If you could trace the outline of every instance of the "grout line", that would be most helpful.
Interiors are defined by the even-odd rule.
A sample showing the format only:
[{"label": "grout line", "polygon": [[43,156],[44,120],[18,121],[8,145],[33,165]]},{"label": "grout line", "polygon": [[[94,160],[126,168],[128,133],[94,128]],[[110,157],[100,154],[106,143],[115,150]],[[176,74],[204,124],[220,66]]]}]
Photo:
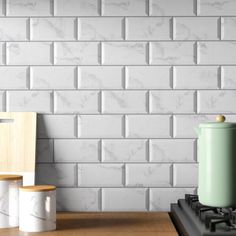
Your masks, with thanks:
[{"label": "grout line", "polygon": [[99,113],[103,113],[104,112],[103,105],[103,92],[101,91],[99,91],[98,96],[99,96],[98,99],[98,107],[99,105],[98,109]]},{"label": "grout line", "polygon": [[27,79],[26,84],[28,88],[28,90],[31,90],[32,84],[33,86],[32,79],[32,69],[30,65],[29,67],[27,67],[26,71],[27,75]]},{"label": "grout line", "polygon": [[[64,39],[44,40],[37,40],[39,39],[32,40],[32,42],[37,43],[50,43],[54,42],[61,43],[100,43],[108,43],[112,44],[121,43],[134,43],[132,44],[139,43],[144,43],[144,44],[149,42],[158,43],[169,43],[171,44],[178,43],[186,44],[191,43],[195,43],[196,41],[196,40],[195,39],[183,40],[178,39],[174,40],[170,39],[159,39],[161,40],[155,39],[135,39],[137,40],[129,39],[125,39],[127,40],[121,39],[114,39],[104,40],[102,41],[98,39],[93,39],[83,40],[71,38],[72,39]],[[211,43],[216,43],[216,42],[220,43],[222,41],[219,39],[212,39],[210,40],[200,39],[196,42],[200,42],[202,43],[206,42]],[[29,41],[27,40],[0,40],[0,42],[19,43],[26,43]],[[229,42],[235,43],[236,41],[235,39],[224,39],[223,42],[228,43],[226,42],[231,43]],[[31,19],[32,21],[32,18],[25,18],[27,19]]]},{"label": "grout line", "polygon": [[122,120],[123,126],[122,133],[122,137],[125,138],[126,138],[126,133],[127,125],[126,121],[127,123],[126,116],[127,115],[123,115]]},{"label": "grout line", "polygon": [[194,60],[195,64],[199,64],[200,61],[199,58],[200,55],[198,49],[198,42],[195,42],[193,46],[194,48]]},{"label": "grout line", "polygon": [[[184,67],[182,66],[189,67],[214,67],[219,66],[219,62],[218,64],[149,64],[151,65],[143,64],[128,64],[124,65],[120,64],[104,65],[95,64],[79,65],[75,65],[53,64],[55,65],[49,64],[40,65],[30,64],[20,64],[0,65],[0,69],[2,67],[8,66],[6,67],[24,67],[28,66],[37,67],[75,67],[75,66],[83,68],[84,67],[101,67],[101,66],[105,68],[106,67],[125,67],[123,66],[130,67],[138,67],[136,66],[143,67],[169,67],[173,66],[178,67]],[[223,66],[236,66],[236,62],[235,64],[229,63],[225,64],[220,64]],[[236,41],[235,42],[236,44]],[[56,52],[55,53],[56,55]]]},{"label": "grout line", "polygon": [[127,183],[126,176],[127,169],[126,168],[126,163],[123,163],[122,170],[122,175],[123,173],[122,179],[123,187],[125,187]]},{"label": "grout line", "polygon": [[51,0],[50,3],[51,10],[50,8],[51,12],[51,13],[53,17],[56,16],[56,12],[55,8],[57,7],[57,0]]},{"label": "grout line", "polygon": [[8,13],[8,2],[7,1],[9,0],[3,0],[3,8],[2,12],[4,16],[2,17],[6,17]]},{"label": "grout line", "polygon": [[171,187],[174,187],[174,164],[176,163],[172,163],[170,167],[170,183]]},{"label": "grout line", "polygon": [[194,12],[195,16],[198,16],[199,14],[198,4],[199,4],[198,0],[194,0]]},{"label": "grout line", "polygon": [[150,16],[150,5],[148,4],[150,4],[149,1],[150,0],[146,0],[145,3],[145,12],[147,16]]},{"label": "grout line", "polygon": [[217,20],[217,35],[219,40],[223,40],[224,25],[223,22],[224,24],[223,20],[224,21],[222,17],[219,17]]},{"label": "grout line", "polygon": [[7,91],[4,91],[3,94],[3,102],[2,100],[3,111],[6,111],[7,107],[6,101],[7,97],[6,99],[7,94],[6,96]]},{"label": "grout line", "polygon": [[196,138],[193,142],[194,146],[193,151],[193,158],[196,163],[197,161],[197,140]]},{"label": "grout line", "polygon": [[147,162],[151,162],[150,157],[150,139],[148,138],[146,142],[146,160]]},{"label": "grout line", "polygon": [[151,112],[151,103],[150,99],[151,101],[150,91],[149,89],[146,93],[145,100],[146,98],[146,104],[145,102],[146,108],[147,109],[145,109],[148,114]]},{"label": "grout line", "polygon": [[127,72],[128,74],[127,67],[125,66],[123,67],[122,68],[122,82],[121,83],[123,84],[121,84],[124,90],[125,89],[126,91],[127,87]]},{"label": "grout line", "polygon": [[[114,91],[118,92],[119,91],[124,92],[122,91],[129,92],[138,92],[157,91],[168,92],[177,91],[181,92],[190,91],[194,91],[196,90],[192,88],[186,89],[181,88],[175,89],[173,90],[172,88],[166,89],[161,89],[163,88],[157,89],[125,89],[127,90],[121,89],[78,89],[74,88],[70,89],[65,88],[65,89],[42,88],[36,89],[38,88],[31,88],[31,91],[42,91],[40,92],[47,91],[51,91],[64,92],[69,92],[69,91],[73,92],[77,91],[78,92],[86,92],[95,91],[99,92],[100,90],[105,91],[110,91],[110,92]],[[208,91],[210,92],[215,91],[219,91],[219,88],[217,87],[213,89],[210,88],[206,89],[197,89],[197,91]],[[12,88],[7,88],[7,90],[14,91],[23,91],[27,92],[29,90],[27,89],[16,88],[10,89]],[[230,89],[226,88],[224,88],[221,90],[228,91],[235,91],[235,89],[234,88]],[[145,112],[143,113],[125,113],[128,114],[146,114]],[[155,113],[158,114],[174,114],[170,112],[171,113]],[[190,113],[178,113],[178,112],[175,114],[192,114]],[[109,113],[112,114],[125,114],[123,113]],[[92,113],[83,113],[86,114],[94,114]],[[5,89],[0,89],[0,91],[3,90]]]},{"label": "grout line", "polygon": [[126,133],[127,125],[126,121],[127,123],[126,116],[127,115],[123,115],[122,120],[123,125],[122,130],[122,138],[126,138]]},{"label": "grout line", "polygon": [[98,155],[99,157],[99,162],[103,162],[103,153],[102,142],[102,138],[101,140],[100,138],[98,147],[99,151]]},{"label": "grout line", "polygon": [[198,102],[199,96],[198,95],[198,91],[194,91],[193,97],[194,95],[193,100],[193,107],[194,105],[193,109],[194,107],[194,111],[197,115],[198,113]]},{"label": "grout line", "polygon": [[224,68],[221,66],[219,66],[217,72],[217,80],[218,88],[221,89],[222,89],[222,79],[224,75]]},{"label": "grout line", "polygon": [[74,37],[77,42],[79,39],[79,32],[80,34],[79,29],[79,25],[78,18],[75,18],[74,21]]},{"label": "grout line", "polygon": [[102,64],[103,66],[103,45],[101,41],[98,46],[98,55],[99,59],[98,57],[100,67]]},{"label": "grout line", "polygon": [[127,38],[127,19],[125,16],[122,20],[122,37],[125,41]]},{"label": "grout line", "polygon": [[169,123],[170,131],[169,130],[170,134],[169,132],[170,137],[174,137],[173,134],[174,136],[173,125],[173,120],[174,118],[173,117],[175,116],[171,115],[169,119]]},{"label": "grout line", "polygon": [[[124,161],[114,162],[82,162],[84,161],[76,162],[64,162],[60,161],[62,162],[53,162],[55,164],[63,164],[67,165],[74,164],[81,164],[92,165],[96,164],[101,165],[99,164],[106,165],[111,165],[109,164],[115,165],[119,165],[123,164],[130,165],[134,164],[139,165],[152,165],[161,164],[166,165],[175,164],[179,165],[178,164],[184,165],[183,164],[189,165],[196,164],[196,161],[187,162],[185,161],[179,162],[173,161],[165,162],[159,161],[161,162],[154,161],[156,162],[149,162],[145,161],[141,162],[133,162],[135,161],[129,162]],[[37,164],[48,164],[53,163],[51,162],[40,162]]]},{"label": "grout line", "polygon": [[[142,189],[146,188],[157,189],[183,189],[183,186],[182,187],[180,186],[173,186],[175,187],[169,186],[144,186],[140,187],[134,186],[127,186],[129,187],[119,186],[88,186],[59,186],[56,188],[76,188],[74,189],[78,188],[78,189],[82,188],[82,189],[86,188],[90,188],[101,189],[99,188],[106,189]],[[187,186],[189,187],[184,187],[184,188],[189,189],[194,189],[197,187],[195,186]]]},{"label": "grout line", "polygon": [[171,120],[172,120],[171,124],[172,134],[171,132],[172,135],[171,136],[174,140],[176,138],[175,129],[175,119],[176,115],[173,115]]},{"label": "grout line", "polygon": [[75,183],[74,183],[77,188],[79,184],[78,181],[78,164],[76,164],[74,168],[75,168],[75,177],[74,175],[75,179]]},{"label": "grout line", "polygon": [[74,136],[78,138],[79,138],[78,129],[78,116],[75,116],[74,119]]},{"label": "grout line", "polygon": [[99,207],[100,209],[98,210],[103,211],[103,203],[102,198],[103,200],[103,195],[102,188],[99,188],[99,194],[98,192],[99,198]]},{"label": "grout line", "polygon": [[169,76],[169,85],[171,89],[172,87],[172,90],[175,89],[176,85],[176,73],[175,75],[176,71],[174,66],[171,66],[169,70],[170,75]]},{"label": "grout line", "polygon": [[26,34],[26,37],[28,40],[29,41],[33,40],[32,39],[32,20],[33,19],[29,18],[27,19],[26,32],[27,30]]},{"label": "grout line", "polygon": [[146,198],[146,210],[149,211],[150,211],[150,188],[149,187],[145,190]]},{"label": "grout line", "polygon": [[55,141],[54,139],[50,139],[52,140],[52,151],[53,157],[52,162],[55,163],[55,143],[54,145]]},{"label": "grout line", "polygon": [[147,65],[150,65],[151,60],[150,59],[150,44],[148,41],[146,44],[146,51],[145,49],[146,53],[146,61]]},{"label": "grout line", "polygon": [[[63,113],[57,112],[54,114],[51,113],[53,112],[41,112],[40,115],[45,115],[64,116],[78,116],[76,115],[83,116],[109,116],[113,115],[118,117],[127,116],[151,116],[162,116],[171,118],[171,117],[175,116],[179,117],[180,116],[196,116],[194,115],[201,116],[214,116],[218,114],[220,112],[214,112],[210,113],[206,112],[207,113],[203,112],[196,114],[195,112],[181,113],[124,113],[104,113],[100,114],[99,112],[95,113],[83,113],[79,112],[73,113]],[[225,115],[236,115],[236,113],[234,112],[224,112]],[[162,135],[164,136],[160,136],[157,138],[167,138],[170,136],[166,135]],[[15,92],[11,90],[10,90],[6,92]],[[149,136],[145,136],[144,139],[147,138],[149,138]],[[31,90],[29,91],[28,90],[24,92],[32,92]],[[99,137],[95,137],[95,139],[97,138],[101,138]],[[115,137],[113,138],[118,138],[119,140],[119,137]],[[127,138],[129,137],[125,137],[123,138]]]},{"label": "grout line", "polygon": [[6,43],[5,42],[2,46],[3,53],[2,57],[4,66],[7,66],[8,62],[8,56],[9,58],[8,53],[8,44]]},{"label": "grout line", "polygon": [[8,91],[5,91],[5,110],[7,113],[9,109],[8,108]]},{"label": "grout line", "polygon": [[98,3],[99,7],[98,8],[98,13],[101,17],[103,14],[103,4],[102,0],[99,0]]},{"label": "grout line", "polygon": [[[9,15],[5,16],[5,15],[0,16],[0,18],[26,18],[30,17],[35,18],[76,18],[108,18],[106,19],[113,18],[121,18],[125,15],[109,15],[104,15],[100,17],[99,15],[92,15],[88,16],[80,15],[58,15],[56,14],[55,16],[51,15],[23,15],[25,16],[19,15]],[[206,18],[225,17],[235,17],[235,15],[223,15],[217,14],[219,15],[202,15],[200,16],[190,15],[149,15],[151,16],[145,15],[126,15],[125,16],[125,17],[134,18],[151,18],[149,17],[156,18],[168,18],[173,17],[180,18],[184,17],[185,18],[195,18],[193,19],[202,18]],[[55,6],[57,5],[56,3]],[[3,12],[4,14],[4,9]]]},{"label": "grout line", "polygon": [[52,65],[56,64],[55,63],[55,44],[53,41],[52,44],[50,46],[50,55],[51,53],[50,58],[51,56],[50,60]]},{"label": "grout line", "polygon": [[[81,141],[85,141],[89,140],[94,141],[105,140],[105,141],[108,140],[113,140],[113,139],[117,141],[120,140],[124,140],[123,138],[100,138],[102,137],[98,138],[78,138],[80,139],[74,138],[57,138],[53,137],[55,138],[50,137],[46,138],[40,138],[42,137],[36,139],[41,140],[52,140],[50,139],[59,140],[69,140],[74,141],[72,140],[76,141],[74,140]],[[162,139],[167,140],[184,140],[188,139],[189,140],[193,140],[197,139],[197,137],[195,138],[152,138],[148,137],[150,138],[134,138],[125,139],[126,141],[130,141],[128,140],[130,139],[134,141],[136,140],[138,141],[142,140],[144,141],[148,141],[148,139],[151,141],[152,140],[158,140]]]},{"label": "grout line", "polygon": [[170,20],[170,36],[171,40],[175,40],[175,36],[176,32],[175,34],[176,21],[174,17],[173,16]]},{"label": "grout line", "polygon": [[55,114],[56,111],[55,106],[55,91],[51,91],[53,92],[50,94],[51,100],[51,102],[50,107],[51,105],[50,109],[52,112],[52,114]]},{"label": "grout line", "polygon": [[79,69],[76,65],[76,67],[74,67],[74,88],[76,88],[71,90],[75,91],[73,90],[78,90],[79,88]]}]

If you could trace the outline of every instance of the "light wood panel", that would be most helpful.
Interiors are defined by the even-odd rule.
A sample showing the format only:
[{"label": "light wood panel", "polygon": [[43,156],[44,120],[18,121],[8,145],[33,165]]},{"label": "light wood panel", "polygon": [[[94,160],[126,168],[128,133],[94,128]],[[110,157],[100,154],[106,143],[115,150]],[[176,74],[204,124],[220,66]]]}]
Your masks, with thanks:
[{"label": "light wood panel", "polygon": [[[69,236],[67,235],[74,236],[178,236],[178,235],[169,217],[168,213],[132,213],[127,213],[61,213],[57,214],[57,229],[56,231],[40,233],[28,233],[27,232],[27,236]],[[22,236],[26,235],[25,233],[19,232],[17,228],[13,229],[0,229],[0,236],[4,235],[11,236]]]},{"label": "light wood panel", "polygon": [[45,192],[52,191],[56,190],[56,186],[50,185],[38,185],[34,186],[28,186],[20,187],[20,191],[29,192]]},{"label": "light wood panel", "polygon": [[35,172],[35,158],[36,136],[36,113],[32,112],[0,112],[0,172]]}]

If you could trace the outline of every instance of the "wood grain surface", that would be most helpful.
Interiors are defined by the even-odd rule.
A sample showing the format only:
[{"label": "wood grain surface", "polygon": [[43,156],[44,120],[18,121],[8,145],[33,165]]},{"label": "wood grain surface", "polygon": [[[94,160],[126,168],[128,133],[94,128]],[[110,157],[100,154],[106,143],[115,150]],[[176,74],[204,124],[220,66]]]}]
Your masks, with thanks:
[{"label": "wood grain surface", "polygon": [[0,112],[0,172],[35,172],[35,157],[36,135],[36,113],[32,112]]},{"label": "wood grain surface", "polygon": [[39,233],[26,233],[18,231],[18,228],[10,229],[0,229],[0,236],[41,236],[179,236],[175,229],[169,217],[168,213],[106,213],[57,213],[57,230],[55,231]]}]

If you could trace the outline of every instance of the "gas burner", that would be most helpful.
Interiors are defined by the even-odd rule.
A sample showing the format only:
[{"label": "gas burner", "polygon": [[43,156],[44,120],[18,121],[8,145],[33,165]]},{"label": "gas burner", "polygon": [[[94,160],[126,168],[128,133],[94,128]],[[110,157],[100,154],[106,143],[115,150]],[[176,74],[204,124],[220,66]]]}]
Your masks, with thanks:
[{"label": "gas burner", "polygon": [[204,205],[200,203],[197,195],[191,194],[186,194],[184,199],[179,199],[177,204],[171,204],[171,216],[175,225],[181,236],[212,236],[210,235],[224,236],[231,235],[236,236],[236,208],[220,208],[209,206]]}]

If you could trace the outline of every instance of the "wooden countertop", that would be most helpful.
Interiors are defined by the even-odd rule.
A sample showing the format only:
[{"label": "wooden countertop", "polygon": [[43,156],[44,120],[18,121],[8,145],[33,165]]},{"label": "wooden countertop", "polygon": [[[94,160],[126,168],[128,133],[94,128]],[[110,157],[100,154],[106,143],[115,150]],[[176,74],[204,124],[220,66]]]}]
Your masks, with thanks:
[{"label": "wooden countertop", "polygon": [[59,236],[178,236],[178,235],[169,217],[168,213],[127,213],[57,213],[57,230],[55,231],[39,233],[26,233],[18,231],[18,228],[8,229],[0,229],[0,236]]}]

